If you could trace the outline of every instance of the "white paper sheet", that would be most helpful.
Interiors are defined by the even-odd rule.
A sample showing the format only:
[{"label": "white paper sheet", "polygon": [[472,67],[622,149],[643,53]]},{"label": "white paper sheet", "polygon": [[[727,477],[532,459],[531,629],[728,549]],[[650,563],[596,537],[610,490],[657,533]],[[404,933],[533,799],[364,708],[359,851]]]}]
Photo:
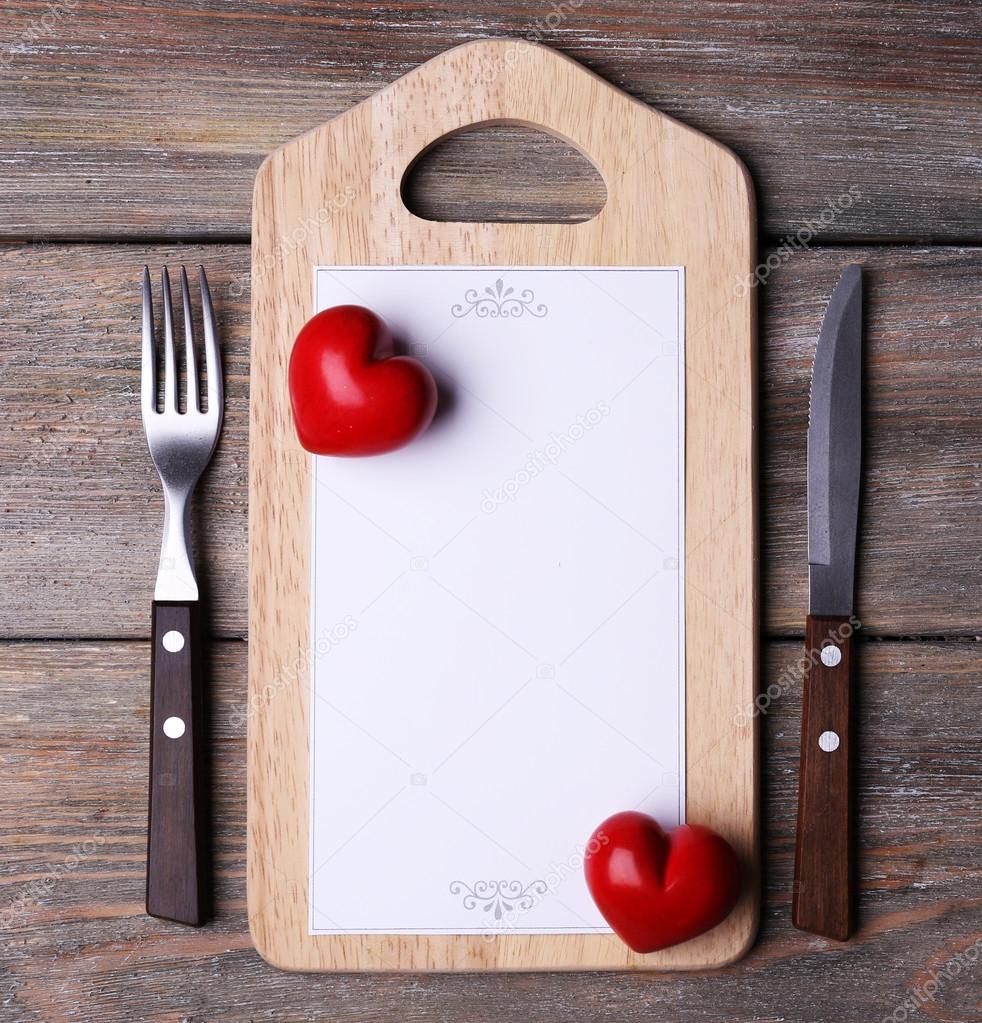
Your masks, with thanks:
[{"label": "white paper sheet", "polygon": [[314,271],[315,311],[346,302],[368,306],[386,320],[403,349],[428,364],[442,392],[437,418],[426,434],[400,452],[364,459],[313,458],[310,933],[535,933],[608,931],[583,881],[582,858],[591,831],[610,813],[637,807],[672,828],[684,814],[684,326],[684,276],[681,268],[319,268]]}]

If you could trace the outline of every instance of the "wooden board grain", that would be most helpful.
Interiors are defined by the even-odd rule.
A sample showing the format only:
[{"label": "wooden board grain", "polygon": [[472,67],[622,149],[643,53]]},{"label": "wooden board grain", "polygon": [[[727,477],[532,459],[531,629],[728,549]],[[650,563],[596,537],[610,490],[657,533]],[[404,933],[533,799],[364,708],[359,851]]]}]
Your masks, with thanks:
[{"label": "wooden board grain", "polygon": [[[789,923],[801,686],[793,685],[768,704],[762,723],[766,818],[762,834],[766,861],[761,938],[745,959],[724,969],[696,974],[597,973],[514,977],[502,974],[298,975],[271,969],[254,952],[246,924],[245,821],[246,643],[215,643],[209,659],[217,874],[215,919],[200,931],[152,920],[143,913],[150,652],[147,642],[0,643],[0,975],[3,1023],[117,1023],[121,1020],[308,1023],[331,1018],[365,1022],[560,1023],[583,1016],[612,1023],[673,1023],[883,1020],[916,993],[982,933],[982,876],[976,855],[982,826],[977,753],[982,715],[979,644],[972,642],[862,642],[858,656],[859,928],[846,946],[796,932]],[[978,964],[946,979],[916,1017],[968,1023],[977,1019]],[[801,654],[798,642],[776,641],[766,647],[760,687],[782,680]],[[835,976],[835,998],[829,998],[829,975]]]},{"label": "wooden board grain", "polygon": [[[288,688],[290,699],[265,701],[249,732],[249,901],[251,930],[261,955],[277,966],[305,970],[656,969],[713,967],[744,955],[756,931],[758,871],[755,719],[736,720],[722,708],[754,696],[757,648],[755,425],[755,290],[734,285],[750,275],[756,254],[751,186],[741,163],[720,145],[643,105],[552,50],[505,39],[473,42],[443,53],[349,112],[271,154],[257,175],[253,227],[251,416],[250,421],[250,695],[258,702],[271,687]],[[310,935],[308,919],[310,476],[290,417],[286,372],[293,340],[308,317],[314,265],[408,265],[685,266],[686,279],[686,814],[727,837],[744,865],[746,884],[734,912],[713,931],[664,952],[638,956],[613,935]],[[577,225],[432,223],[413,216],[400,199],[400,183],[417,155],[461,127],[491,122],[537,125],[572,144],[594,162],[607,184],[608,200],[597,217]]]},{"label": "wooden board grain", "polygon": [[[973,241],[982,239],[977,175],[982,146],[981,88],[982,8],[972,0],[892,3],[888,9],[859,0],[803,5],[770,0],[558,3],[559,12],[539,0],[446,0],[438,4],[391,0],[377,2],[213,0],[171,4],[3,0],[0,4],[0,237],[121,238],[248,237],[252,177],[266,152],[339,113],[456,42],[497,35],[536,38],[563,51],[634,95],[731,146],[751,168],[758,191],[764,233],[779,237],[820,216],[830,199],[857,184],[863,199],[821,229],[825,239]],[[420,199],[433,208],[484,218],[502,212],[480,169],[489,165],[514,184],[520,216],[551,218],[542,196],[563,196],[570,206],[586,206],[593,185],[544,138],[531,149],[514,146],[508,130],[493,130],[481,140],[448,147],[420,180]]]},{"label": "wooden board grain", "polygon": [[[249,252],[245,246],[50,245],[0,248],[0,301],[4,338],[0,348],[0,541],[0,637],[142,638],[149,635],[149,603],[158,551],[162,498],[146,450],[139,417],[138,292],[141,265],[206,263],[220,321],[226,373],[226,416],[219,448],[198,495],[196,521],[201,578],[210,590],[209,628],[219,637],[246,636],[249,301]],[[982,518],[979,514],[978,450],[982,449],[982,392],[974,369],[982,355],[982,315],[977,296],[982,270],[982,249],[885,248],[816,249],[793,254],[760,287],[761,499],[764,625],[770,635],[801,635],[806,611],[805,438],[811,363],[825,302],[843,265],[856,259],[865,263],[867,410],[859,611],[867,634],[977,636],[982,598]],[[95,583],[108,563],[113,565],[112,587]]]}]

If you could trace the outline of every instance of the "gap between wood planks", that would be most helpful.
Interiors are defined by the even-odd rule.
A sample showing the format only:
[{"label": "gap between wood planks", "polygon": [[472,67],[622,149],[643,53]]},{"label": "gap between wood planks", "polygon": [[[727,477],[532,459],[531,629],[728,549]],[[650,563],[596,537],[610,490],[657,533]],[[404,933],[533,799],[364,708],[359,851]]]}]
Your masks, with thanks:
[{"label": "gap between wood planks", "polygon": [[[0,635],[0,644],[20,645],[33,644],[84,644],[88,645],[109,644],[147,644],[150,640],[149,634],[145,636],[63,636],[53,637],[33,635]],[[945,643],[955,645],[973,645],[982,642],[982,636],[947,634],[907,634],[903,635],[877,634],[857,637],[864,643],[893,643],[904,644],[927,643]],[[760,643],[787,643],[804,641],[804,631],[798,632],[760,633]],[[208,643],[249,643],[248,635],[215,633],[207,636]]]},{"label": "gap between wood planks", "polygon": [[[117,246],[173,246],[177,245],[196,246],[251,245],[251,235],[236,233],[219,234],[129,235],[60,235],[55,232],[24,237],[0,236],[0,247],[11,248],[26,246],[90,246],[94,245]],[[982,247],[982,235],[945,235],[941,236],[917,235],[839,235],[831,233],[811,239],[806,249],[838,248],[951,249]],[[760,234],[757,238],[758,248],[762,250],[779,245],[793,235],[793,230],[779,234]],[[500,221],[501,223],[532,224],[565,223],[559,221],[530,220],[526,221]]]}]

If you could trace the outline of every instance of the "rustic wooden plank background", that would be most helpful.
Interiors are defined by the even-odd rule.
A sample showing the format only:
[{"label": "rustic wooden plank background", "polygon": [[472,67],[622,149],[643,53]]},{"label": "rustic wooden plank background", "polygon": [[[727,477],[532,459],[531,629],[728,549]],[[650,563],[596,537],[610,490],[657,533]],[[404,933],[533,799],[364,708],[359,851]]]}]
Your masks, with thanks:
[{"label": "rustic wooden plank background", "polygon": [[[199,495],[202,554],[208,570],[214,633],[223,637],[246,637],[246,535],[248,359],[248,248],[237,245],[154,246],[50,244],[0,248],[0,306],[3,310],[3,373],[0,379],[8,456],[2,460],[5,549],[0,556],[0,586],[8,596],[0,608],[0,635],[14,637],[142,638],[148,634],[146,599],[156,571],[160,490],[146,452],[138,404],[139,270],[143,264],[206,262],[218,305],[225,355],[227,414],[220,445]],[[806,601],[805,436],[812,356],[825,303],[843,265],[856,259],[867,265],[867,471],[862,530],[863,557],[858,606],[867,632],[879,635],[978,635],[982,602],[982,525],[979,465],[982,448],[982,396],[977,369],[982,353],[979,306],[982,248],[829,247],[796,254],[761,286],[761,390],[765,625],[769,635],[801,634]],[[112,563],[112,586],[105,585],[104,565]]]},{"label": "rustic wooden plank background", "polygon": [[[864,197],[827,232],[831,237],[972,241],[979,234],[978,173],[982,119],[978,98],[982,12],[972,0],[878,4],[860,0],[807,4],[605,0],[487,0],[483,2],[251,2],[247,0],[106,3],[76,0],[4,0],[0,32],[6,63],[0,153],[5,179],[0,199],[0,233],[30,237],[243,236],[248,232],[252,174],[269,149],[326,120],[436,53],[477,36],[510,35],[541,39],[581,60],[620,87],[724,141],[747,161],[760,193],[763,230],[780,235],[820,214],[828,199],[857,184]],[[541,154],[518,152],[508,162],[509,181],[530,207],[539,205],[549,146]],[[476,216],[500,202],[486,188],[457,191],[456,204]],[[461,143],[440,166],[452,175],[465,171],[476,148]]]},{"label": "rustic wooden plank background", "polygon": [[[978,879],[978,831],[951,823],[978,821],[977,722],[965,713],[978,687],[978,655],[974,641],[869,643],[862,650],[859,872],[863,890],[860,934],[845,946],[794,931],[789,920],[800,704],[797,686],[770,704],[766,718],[765,779],[767,871],[762,933],[755,951],[739,964],[704,975],[288,975],[269,968],[252,952],[246,928],[244,809],[244,643],[217,643],[212,657],[216,850],[220,870],[216,922],[199,932],[143,916],[148,648],[146,642],[29,643],[3,646],[0,661],[0,818],[5,836],[0,861],[8,889],[3,952],[8,1018],[43,1023],[157,1019],[239,1023],[244,1020],[494,1020],[546,1023],[577,1018],[612,1020],[881,1020],[978,936],[982,907]],[[966,971],[947,982],[930,1008],[936,1019],[974,1020],[979,978]],[[777,679],[800,657],[797,642],[781,641],[769,645],[764,674]],[[945,701],[924,700],[923,693],[947,692]]]},{"label": "rustic wooden plank background", "polygon": [[[982,565],[981,211],[982,121],[982,6],[971,2],[563,2],[256,3],[239,0],[112,4],[98,0],[0,0],[0,764],[0,1020],[22,1021],[489,1020],[561,1021],[576,1015],[620,1021],[978,1019],[982,909],[979,785]],[[269,148],[341,111],[436,52],[467,39],[495,34],[542,38],[644,100],[729,143],[750,165],[758,189],[763,260],[803,226],[816,232],[809,248],[782,259],[761,288],[761,488],[764,616],[762,686],[781,685],[764,718],[766,894],[761,938],[745,961],[707,975],[291,976],[268,968],[250,948],[244,902],[248,213],[253,171]],[[160,492],[145,452],[136,400],[138,268],[166,261],[207,263],[224,332],[228,402],[223,440],[201,493],[199,545],[212,625],[216,920],[201,932],[169,925],[142,915],[148,703],[148,607],[159,540]],[[800,700],[781,680],[797,655],[805,607],[804,451],[809,371],[822,309],[842,265],[866,263],[868,411],[860,589],[860,933],[845,947],[792,930],[789,905]],[[429,154],[407,179],[406,200],[425,216],[581,220],[604,201],[596,172],[559,142],[520,129],[468,132]],[[822,217],[853,186],[855,201]]]}]

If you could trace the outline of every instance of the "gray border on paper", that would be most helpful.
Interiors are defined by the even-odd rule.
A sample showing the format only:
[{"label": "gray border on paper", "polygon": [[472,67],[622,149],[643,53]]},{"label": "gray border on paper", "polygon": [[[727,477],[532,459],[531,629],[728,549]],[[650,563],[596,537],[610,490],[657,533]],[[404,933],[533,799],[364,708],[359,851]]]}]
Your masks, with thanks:
[{"label": "gray border on paper", "polygon": [[[685,385],[685,270],[684,266],[480,265],[353,265],[317,265],[313,267],[312,315],[317,314],[318,274],[336,271],[417,271],[510,273],[515,270],[591,272],[655,271],[676,273],[677,353],[676,363],[678,415],[676,419],[678,459],[677,590],[678,600],[677,678],[679,687],[678,754],[676,769],[679,791],[678,816],[680,825],[686,822],[686,722],[685,575],[685,426],[686,422]],[[311,822],[315,819],[316,793],[314,770],[316,759],[316,641],[316,529],[318,456],[311,454],[309,458],[311,485],[310,574],[310,613],[308,659],[310,664],[309,688],[310,708],[308,779],[309,790],[307,902],[309,935],[406,934],[446,935],[461,934],[489,934],[489,927],[460,928],[361,928],[357,930],[317,927],[314,922],[313,885],[315,832]],[[591,927],[511,928],[492,933],[522,935],[612,933],[608,926]]]}]

